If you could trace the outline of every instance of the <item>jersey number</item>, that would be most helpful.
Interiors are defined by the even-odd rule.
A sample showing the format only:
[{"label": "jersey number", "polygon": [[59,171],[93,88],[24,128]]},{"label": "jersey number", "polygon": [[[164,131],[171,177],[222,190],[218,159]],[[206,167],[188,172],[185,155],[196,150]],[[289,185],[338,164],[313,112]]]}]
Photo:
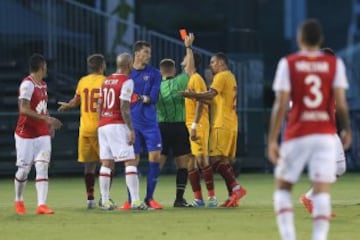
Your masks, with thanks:
[{"label": "jersey number", "polygon": [[303,101],[306,107],[311,108],[317,108],[322,103],[323,99],[323,95],[320,88],[321,88],[321,80],[319,76],[313,74],[309,74],[305,79],[305,85],[312,85],[310,88],[311,97],[307,96],[304,96]]},{"label": "jersey number", "polygon": [[95,89],[95,88],[90,91],[90,94],[88,88],[86,88],[83,90],[85,97],[85,102],[84,111],[87,112],[96,112],[96,107],[99,91],[99,89]]},{"label": "jersey number", "polygon": [[110,88],[111,89],[105,88],[103,90],[103,109],[110,109],[114,106],[115,102],[115,93],[114,89]]}]

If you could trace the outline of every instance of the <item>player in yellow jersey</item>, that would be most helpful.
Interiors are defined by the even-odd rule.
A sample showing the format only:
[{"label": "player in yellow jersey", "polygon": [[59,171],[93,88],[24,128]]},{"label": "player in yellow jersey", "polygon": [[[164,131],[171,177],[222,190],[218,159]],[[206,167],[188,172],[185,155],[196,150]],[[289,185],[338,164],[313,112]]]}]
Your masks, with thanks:
[{"label": "player in yellow jersey", "polygon": [[211,100],[211,125],[209,145],[210,153],[209,152],[210,159],[213,169],[223,177],[226,183],[229,193],[229,198],[220,206],[229,207],[234,207],[238,205],[238,201],[246,194],[246,190],[242,187],[238,183],[231,164],[231,160],[235,157],[237,140],[238,126],[238,122],[236,110],[237,94],[237,87],[235,77],[228,68],[228,61],[226,55],[223,53],[217,53],[210,59],[210,67],[214,75],[213,81],[208,91],[197,93],[190,91],[184,92],[183,96],[190,98],[194,98],[199,101],[207,101]]},{"label": "player in yellow jersey", "polygon": [[[213,176],[213,171],[209,163],[208,152],[209,126],[208,105],[194,99],[186,98],[185,101],[185,110],[186,120],[185,120],[190,136],[191,151],[195,158],[188,168],[188,175],[194,194],[194,200],[192,204],[195,207],[201,207],[205,206],[202,194],[200,181],[201,175],[198,166],[199,166],[203,175],[207,190],[208,190],[208,207],[216,207],[218,204],[217,200],[215,196]],[[200,64],[201,58],[199,54],[194,54],[191,48],[193,42],[195,38],[193,34],[191,34],[185,38],[186,55],[183,63],[185,72],[190,76],[187,86],[187,90],[197,93],[203,92],[207,90],[207,87],[203,78],[196,71]]]},{"label": "player in yellow jersey", "polygon": [[105,78],[104,74],[106,67],[105,59],[103,55],[99,54],[93,54],[88,57],[87,62],[90,73],[79,80],[74,97],[68,102],[59,102],[60,106],[57,111],[62,112],[80,106],[80,115],[81,113],[78,143],[78,160],[80,163],[84,163],[84,174],[87,196],[87,204],[88,208],[95,208],[96,204],[94,197],[94,189],[96,165],[99,161],[99,149],[97,131],[98,124],[97,103],[99,98],[100,88]]}]

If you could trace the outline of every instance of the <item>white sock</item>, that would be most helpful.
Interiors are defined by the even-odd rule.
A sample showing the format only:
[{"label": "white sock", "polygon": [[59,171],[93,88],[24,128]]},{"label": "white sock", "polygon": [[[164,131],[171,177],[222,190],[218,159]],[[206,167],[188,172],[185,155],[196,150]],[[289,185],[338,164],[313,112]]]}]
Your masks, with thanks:
[{"label": "white sock", "polygon": [[310,199],[311,200],[312,200],[313,194],[313,188],[309,189],[305,194],[306,198]]},{"label": "white sock", "polygon": [[22,182],[21,182],[16,179],[14,180],[15,190],[15,201],[24,201],[23,197],[23,193],[27,182],[27,180],[26,180]]},{"label": "white sock", "polygon": [[294,217],[292,201],[291,195],[289,191],[283,190],[276,190],[274,194],[274,207],[276,215],[277,223],[280,234],[282,239],[285,240],[295,240],[296,238],[294,222]]},{"label": "white sock", "polygon": [[46,162],[40,162],[40,161],[35,163],[36,175],[36,188],[37,192],[38,206],[45,204],[46,204],[47,197],[48,193],[48,163]]},{"label": "white sock", "polygon": [[24,191],[27,181],[27,177],[30,170],[31,169],[27,168],[19,167],[15,175],[14,183],[15,191],[15,201],[23,201],[23,195]]},{"label": "white sock", "polygon": [[130,193],[132,201],[137,201],[140,199],[139,196],[139,181],[137,171],[137,167],[133,166],[127,166],[125,169],[126,179],[126,183]]},{"label": "white sock", "polygon": [[320,194],[315,194],[313,197],[313,214],[312,212],[313,220],[313,231],[312,240],[326,240],[329,230],[330,225],[329,222],[330,217],[331,213],[331,201],[329,193],[318,193]]},{"label": "white sock", "polygon": [[99,173],[99,183],[101,196],[102,202],[103,204],[107,202],[109,202],[110,186],[111,173],[111,169],[103,166],[101,166]]}]

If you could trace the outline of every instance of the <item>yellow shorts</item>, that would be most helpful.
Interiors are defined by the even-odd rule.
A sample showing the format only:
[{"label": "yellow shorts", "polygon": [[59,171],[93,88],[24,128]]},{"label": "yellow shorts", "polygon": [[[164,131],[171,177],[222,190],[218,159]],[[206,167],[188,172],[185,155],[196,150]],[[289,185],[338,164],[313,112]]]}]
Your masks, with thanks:
[{"label": "yellow shorts", "polygon": [[210,133],[209,148],[210,149],[209,156],[222,156],[232,158],[234,158],[236,154],[237,140],[237,131],[225,129],[226,128],[212,128]]},{"label": "yellow shorts", "polygon": [[99,160],[99,147],[98,140],[97,136],[91,137],[90,137],[79,135],[78,142],[78,162],[84,163],[93,162],[98,162]]},{"label": "yellow shorts", "polygon": [[[192,142],[190,138],[191,151],[194,156],[196,156],[203,155],[208,156],[208,152],[209,134],[209,126],[202,126],[200,123],[197,128],[197,134],[196,132],[197,137],[197,140]],[[189,135],[191,131],[191,127],[189,125],[188,127]]]}]

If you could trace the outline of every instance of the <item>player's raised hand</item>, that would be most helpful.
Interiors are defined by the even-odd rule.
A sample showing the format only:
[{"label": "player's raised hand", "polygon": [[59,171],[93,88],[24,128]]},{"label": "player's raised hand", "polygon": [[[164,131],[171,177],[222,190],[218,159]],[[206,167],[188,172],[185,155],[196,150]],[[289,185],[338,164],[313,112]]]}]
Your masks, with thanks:
[{"label": "player's raised hand", "polygon": [[280,155],[279,154],[279,146],[277,142],[275,141],[271,142],[269,142],[268,147],[268,152],[267,154],[270,161],[275,165],[277,165],[278,160]]},{"label": "player's raised hand", "polygon": [[130,131],[129,136],[128,143],[129,145],[133,145],[135,142],[135,132],[134,131]]},{"label": "player's raised hand", "polygon": [[344,150],[348,150],[350,148],[352,141],[352,135],[351,130],[342,130],[340,134],[340,135],[343,145]]},{"label": "player's raised hand", "polygon": [[61,106],[56,110],[59,112],[63,112],[71,108],[71,107],[70,103],[66,102],[60,102],[62,101],[58,102],[57,103]]},{"label": "player's raised hand", "polygon": [[187,35],[184,41],[185,45],[185,47],[191,47],[195,39],[195,37],[193,33],[189,33],[188,37]]}]

